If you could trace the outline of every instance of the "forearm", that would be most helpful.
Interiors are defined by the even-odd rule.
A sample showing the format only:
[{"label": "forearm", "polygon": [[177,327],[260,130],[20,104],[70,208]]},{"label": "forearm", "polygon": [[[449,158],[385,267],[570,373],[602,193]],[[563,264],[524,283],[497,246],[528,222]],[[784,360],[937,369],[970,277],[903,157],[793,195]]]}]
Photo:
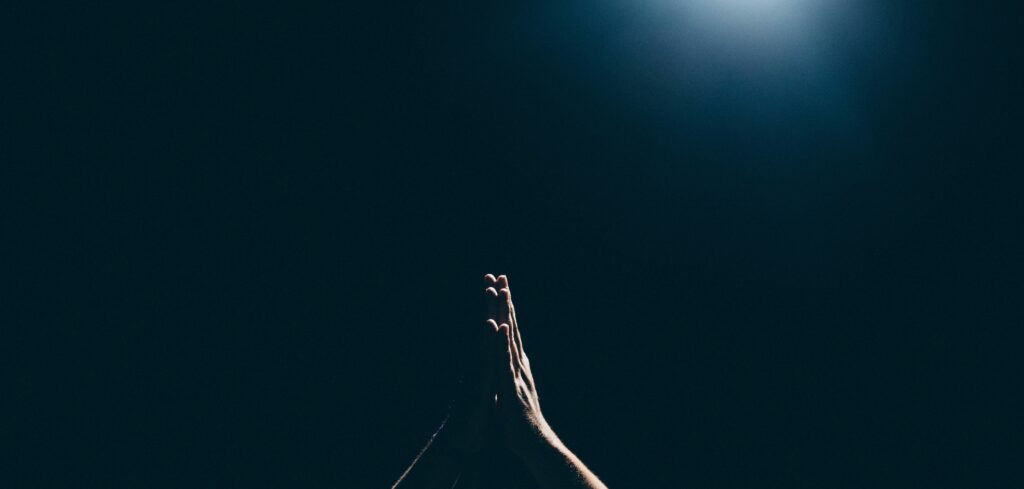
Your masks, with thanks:
[{"label": "forearm", "polygon": [[450,488],[458,477],[466,454],[460,427],[447,417],[438,430],[391,489]]},{"label": "forearm", "polygon": [[549,427],[537,434],[536,441],[530,449],[523,451],[522,456],[525,464],[541,487],[549,489],[560,488],[607,489],[604,483],[584,465],[582,461],[560,440]]}]

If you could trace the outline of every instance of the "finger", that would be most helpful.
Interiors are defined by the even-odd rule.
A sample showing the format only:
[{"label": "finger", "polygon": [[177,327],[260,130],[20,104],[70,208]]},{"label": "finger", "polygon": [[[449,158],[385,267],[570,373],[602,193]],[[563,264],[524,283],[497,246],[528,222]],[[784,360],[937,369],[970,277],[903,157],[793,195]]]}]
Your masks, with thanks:
[{"label": "finger", "polygon": [[497,334],[500,330],[499,326],[494,319],[487,319],[486,322],[493,330]]},{"label": "finger", "polygon": [[497,282],[500,284],[499,291],[501,288],[508,289],[507,300],[507,305],[509,312],[511,329],[513,333],[513,338],[517,345],[519,356],[524,357],[525,353],[521,336],[521,333],[516,314],[514,304],[511,298],[509,283],[507,275],[504,274],[497,277]]},{"label": "finger", "polygon": [[498,344],[502,351],[502,356],[503,362],[514,380],[517,371],[517,366],[515,362],[514,348],[512,342],[509,325],[504,323],[499,326],[499,339]]},{"label": "finger", "polygon": [[498,305],[497,318],[500,322],[509,324],[511,329],[511,320],[510,311],[508,305],[507,295],[508,289],[506,288],[497,289],[498,298],[496,301]]},{"label": "finger", "polygon": [[484,275],[484,283],[485,289],[493,289],[496,291],[500,289],[499,282],[495,275],[489,273]]},{"label": "finger", "polygon": [[501,319],[498,313],[500,305],[499,295],[494,287],[489,287],[485,289],[485,313],[487,319],[494,319],[499,322]]},{"label": "finger", "polygon": [[514,313],[514,306],[511,297],[510,289],[506,287],[501,289],[501,299],[503,311],[507,311],[510,328],[510,332],[515,348],[514,353],[521,359],[524,354],[521,335]]},{"label": "finger", "polygon": [[509,306],[509,290],[506,288],[502,288],[498,291],[499,295],[499,299],[497,301],[499,304],[499,309],[498,313],[499,317],[499,321],[509,325],[509,333],[514,347],[512,351],[518,356],[518,347],[516,343],[515,329],[514,324],[512,321]]},{"label": "finger", "polygon": [[[493,318],[498,319],[497,314],[497,304],[491,299],[497,297],[497,291],[500,287],[497,286],[498,281],[495,275],[488,273],[483,276],[485,288],[485,292],[488,296],[485,302],[486,305],[485,310],[486,318]],[[490,294],[493,288],[494,293]]]},{"label": "finger", "polygon": [[510,288],[507,275],[499,275],[496,280],[498,284],[497,289],[500,290],[504,288],[509,290],[508,297],[508,305],[510,316],[511,324],[514,331],[518,326],[516,323],[515,309],[512,303],[511,299]]},{"label": "finger", "polygon": [[[499,275],[496,279],[496,284],[495,286],[497,290],[507,289],[510,291],[510,288],[508,279],[507,275]],[[509,306],[510,320],[514,321],[514,306],[513,308],[510,301],[508,305]],[[510,322],[510,326],[514,329],[515,325]],[[510,298],[510,292],[509,293]]]}]

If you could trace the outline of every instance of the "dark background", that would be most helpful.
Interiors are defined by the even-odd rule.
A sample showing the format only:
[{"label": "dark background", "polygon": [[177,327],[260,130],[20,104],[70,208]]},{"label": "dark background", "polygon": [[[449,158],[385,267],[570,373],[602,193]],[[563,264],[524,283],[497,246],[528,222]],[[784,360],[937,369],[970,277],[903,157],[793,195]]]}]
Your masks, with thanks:
[{"label": "dark background", "polygon": [[561,436],[611,487],[962,487],[986,478],[988,487],[1010,486],[1006,471],[1021,453],[1004,447],[1021,427],[1013,402],[1021,386],[1010,332],[1020,326],[1020,159],[1016,16],[998,9],[952,7],[936,2],[866,2],[818,19],[817,62],[795,62],[781,48],[747,55],[700,33],[688,20],[613,2],[476,6],[422,3],[415,5],[288,7],[103,7],[7,8],[8,106],[25,104],[9,128],[25,154],[4,150],[18,175],[9,177],[6,267],[16,287],[5,370],[12,380],[14,487],[385,487],[395,480],[442,419],[460,370],[468,329],[479,326],[480,277],[487,272],[509,274],[547,416]]}]

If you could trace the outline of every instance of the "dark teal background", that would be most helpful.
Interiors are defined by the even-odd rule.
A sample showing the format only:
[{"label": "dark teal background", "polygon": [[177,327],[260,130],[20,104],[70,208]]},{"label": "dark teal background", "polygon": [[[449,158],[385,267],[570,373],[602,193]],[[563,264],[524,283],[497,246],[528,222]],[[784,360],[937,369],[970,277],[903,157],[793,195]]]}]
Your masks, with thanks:
[{"label": "dark teal background", "polygon": [[[480,275],[489,272],[509,274],[546,414],[563,438],[611,487],[973,487],[1005,487],[1019,415],[1008,417],[1021,381],[1011,334],[1020,323],[1020,160],[1016,17],[997,8],[943,6],[938,2],[860,2],[858,19],[831,19],[824,79],[767,63],[751,73],[717,60],[716,50],[691,49],[681,61],[656,48],[664,25],[630,12],[580,3],[559,6],[407,5],[292,7],[70,7],[10,9],[7,50],[17,130],[28,129],[24,155],[10,154],[12,175],[6,259],[19,295],[12,301],[8,402],[17,407],[13,487],[387,487],[439,424],[458,377],[467,329],[479,326]],[[661,69],[707,76],[688,84],[665,75]]]}]

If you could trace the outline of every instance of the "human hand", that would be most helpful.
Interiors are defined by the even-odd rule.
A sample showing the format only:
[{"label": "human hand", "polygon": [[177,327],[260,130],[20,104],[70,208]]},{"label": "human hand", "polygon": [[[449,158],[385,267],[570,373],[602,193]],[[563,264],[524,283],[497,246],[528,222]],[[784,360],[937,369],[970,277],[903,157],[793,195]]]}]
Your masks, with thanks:
[{"label": "human hand", "polygon": [[559,439],[543,416],[529,359],[524,350],[522,336],[506,276],[486,275],[485,281],[494,284],[488,286],[488,297],[495,302],[496,312],[487,321],[496,334],[495,348],[499,362],[495,384],[497,405],[496,413],[501,435],[509,449],[523,460],[537,482],[545,489],[607,489],[606,485]]},{"label": "human hand", "polygon": [[[495,352],[494,343],[497,335],[495,329],[476,323],[466,334],[471,350],[447,417],[439,428],[392,487],[396,489],[407,489],[452,487],[453,482],[458,481],[467,462],[474,458],[472,454],[481,450],[494,413],[497,369],[494,360]],[[489,301],[498,294],[484,291]]]},{"label": "human hand", "polygon": [[[497,369],[494,360],[494,344],[495,329],[484,327],[474,327],[469,337],[471,341],[471,347],[466,368],[451,407],[445,428],[453,433],[464,451],[477,452],[482,446],[487,426],[492,420],[495,403],[496,381]],[[484,290],[489,309],[497,307],[494,303],[499,294],[492,286]],[[488,285],[493,285],[496,279],[487,280]]]},{"label": "human hand", "polygon": [[489,300],[493,301],[493,314],[487,321],[498,336],[495,346],[498,360],[496,385],[497,403],[497,421],[502,435],[510,449],[521,456],[541,441],[551,441],[557,439],[542,413],[529,359],[525,351],[506,275],[495,276],[488,274],[484,277],[488,285],[487,292]]},{"label": "human hand", "polygon": [[508,448],[521,458],[538,483],[546,489],[606,489],[605,485],[559,440],[542,414],[530,363],[523,347],[522,337],[506,276],[485,275],[485,296],[489,309],[487,323],[491,328],[476,327],[473,336],[480,340],[474,349],[478,355],[465,374],[460,391],[445,422],[392,488],[449,487],[452,480],[459,480],[461,467],[467,453],[481,449],[489,421],[495,417],[498,432]]}]

